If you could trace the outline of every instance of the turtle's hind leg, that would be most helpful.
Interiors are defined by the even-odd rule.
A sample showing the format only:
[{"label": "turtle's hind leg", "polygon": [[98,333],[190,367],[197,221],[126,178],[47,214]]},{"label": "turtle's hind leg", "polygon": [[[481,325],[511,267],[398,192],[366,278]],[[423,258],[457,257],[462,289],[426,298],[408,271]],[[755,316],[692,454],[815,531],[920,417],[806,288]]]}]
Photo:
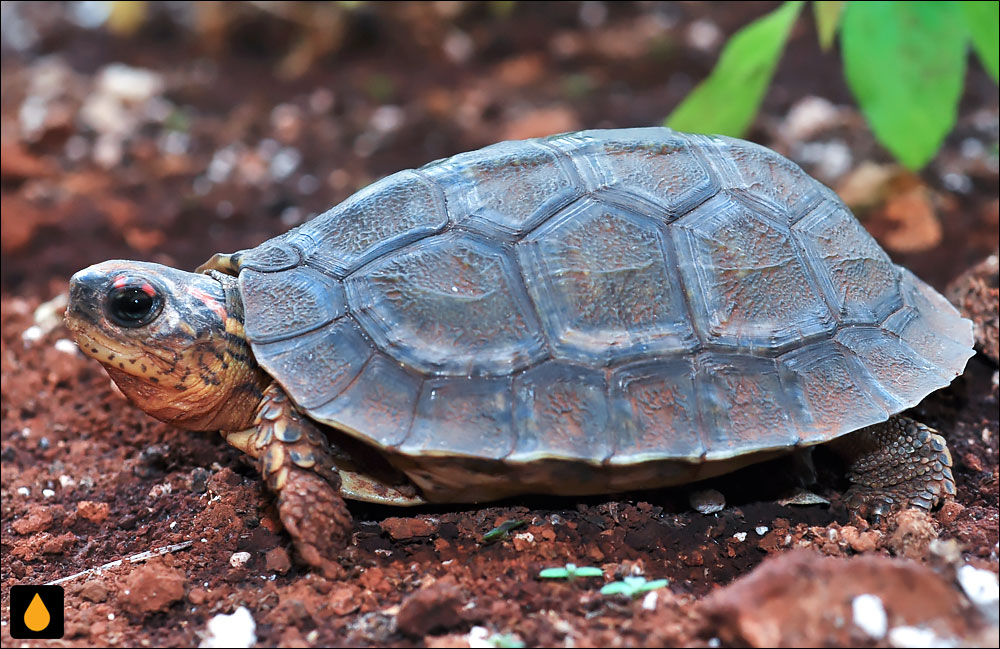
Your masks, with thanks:
[{"label": "turtle's hind leg", "polygon": [[331,578],[341,573],[337,558],[351,540],[352,519],[340,494],[341,478],[334,467],[333,454],[325,436],[314,423],[300,414],[277,383],[272,383],[265,390],[257,410],[254,430],[222,434],[230,444],[258,460],[258,466],[269,487],[277,493],[279,515],[301,558]]},{"label": "turtle's hind leg", "polygon": [[876,518],[907,506],[929,510],[955,495],[955,484],[951,469],[952,459],[944,438],[934,430],[914,420],[898,415],[883,423],[871,426],[831,442],[832,448],[844,458],[848,466],[848,476],[853,484],[846,495],[849,507],[867,518]]}]

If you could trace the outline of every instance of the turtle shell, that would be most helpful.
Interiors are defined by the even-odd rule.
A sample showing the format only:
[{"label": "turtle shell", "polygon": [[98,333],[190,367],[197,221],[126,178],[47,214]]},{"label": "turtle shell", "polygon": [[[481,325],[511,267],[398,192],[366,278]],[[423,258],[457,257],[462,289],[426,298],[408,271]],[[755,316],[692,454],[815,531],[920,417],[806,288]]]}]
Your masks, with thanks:
[{"label": "turtle shell", "polygon": [[529,491],[585,493],[670,484],[717,473],[770,452],[829,440],[911,407],[961,373],[972,352],[972,325],[933,289],[891,260],[834,193],[777,153],[738,139],[682,134],[665,128],[590,131],[498,144],[385,177],[313,220],[236,257],[250,343],[258,360],[308,416],[365,441],[409,474],[432,500],[475,500]]}]

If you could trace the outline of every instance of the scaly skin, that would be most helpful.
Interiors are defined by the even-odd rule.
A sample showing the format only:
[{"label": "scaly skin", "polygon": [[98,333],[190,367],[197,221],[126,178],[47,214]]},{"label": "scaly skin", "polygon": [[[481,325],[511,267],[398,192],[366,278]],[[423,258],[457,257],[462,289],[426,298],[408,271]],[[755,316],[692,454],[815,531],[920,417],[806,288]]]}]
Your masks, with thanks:
[{"label": "scaly skin", "polygon": [[955,495],[956,491],[951,469],[952,461],[945,439],[934,430],[912,419],[896,415],[883,423],[868,427],[833,441],[831,445],[848,463],[848,478],[854,483],[846,495],[849,507],[867,518],[879,518],[906,506],[929,510]]},{"label": "scaly skin", "polygon": [[[308,418],[300,415],[277,384],[258,367],[244,335],[242,303],[234,279],[218,273],[192,274],[153,264],[112,260],[81,271],[71,281],[70,300],[65,321],[83,352],[101,362],[128,399],[157,419],[189,430],[218,430],[229,443],[257,460],[261,473],[278,496],[278,511],[303,560],[330,576],[340,574],[336,559],[351,538],[351,517],[339,493],[341,483],[326,436]],[[163,299],[162,312],[143,326],[120,326],[108,314],[109,295],[119,285],[148,287]]]},{"label": "scaly skin", "polygon": [[278,504],[279,514],[301,557],[330,578],[341,574],[335,559],[351,540],[352,519],[339,492],[342,481],[334,467],[333,453],[323,433],[308,419],[301,416],[295,409],[279,385],[273,383],[265,391],[259,405],[253,428],[242,432],[222,433],[229,443],[257,460],[259,469],[271,489],[279,494]]}]

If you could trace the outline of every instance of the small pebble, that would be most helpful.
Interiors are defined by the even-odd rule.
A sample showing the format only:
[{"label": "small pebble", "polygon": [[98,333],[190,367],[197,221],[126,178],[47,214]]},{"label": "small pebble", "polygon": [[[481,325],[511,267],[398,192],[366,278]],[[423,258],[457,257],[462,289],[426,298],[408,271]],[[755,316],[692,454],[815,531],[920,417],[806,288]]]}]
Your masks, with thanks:
[{"label": "small pebble", "polygon": [[755,532],[760,536],[764,536],[769,530],[770,529],[766,526],[759,526],[755,527]]},{"label": "small pebble", "polygon": [[710,514],[718,512],[724,509],[725,505],[725,496],[720,492],[713,489],[709,489],[692,492],[689,497],[689,502],[692,508],[703,514]]},{"label": "small pebble", "polygon": [[704,51],[709,51],[713,50],[723,37],[722,31],[713,23],[704,19],[700,19],[691,23],[687,30],[686,37],[687,43],[693,48]]},{"label": "small pebble", "polygon": [[658,591],[649,591],[644,597],[641,605],[643,609],[649,611],[653,611],[656,609],[658,597]]},{"label": "small pebble", "polygon": [[488,641],[490,633],[487,628],[480,626],[473,626],[465,638],[470,648],[477,649],[483,649],[494,646]]},{"label": "small pebble", "polygon": [[884,637],[888,629],[888,621],[886,611],[880,598],[872,594],[863,594],[854,598],[852,602],[852,608],[854,624],[867,634],[871,639],[878,640]]},{"label": "small pebble", "polygon": [[78,351],[77,345],[72,341],[65,338],[60,338],[54,344],[54,348],[58,351],[69,354],[75,355]]},{"label": "small pebble", "polygon": [[232,567],[236,568],[240,568],[246,565],[251,558],[251,553],[244,551],[238,552],[231,555],[229,562]]},{"label": "small pebble", "polygon": [[996,576],[992,572],[969,565],[963,565],[957,572],[957,579],[969,600],[978,607],[985,617],[996,624],[1000,615],[998,608],[1000,604],[1000,585]]},{"label": "small pebble", "polygon": [[26,497],[30,495],[30,489],[22,486],[17,489],[17,493],[22,496]]},{"label": "small pebble", "polygon": [[44,335],[41,327],[34,325],[26,329],[22,334],[22,340],[27,343],[32,343],[40,339]]},{"label": "small pebble", "polygon": [[239,606],[232,615],[219,614],[208,621],[205,637],[198,646],[203,649],[210,649],[218,647],[247,648],[256,643],[256,625],[251,613],[245,606]]},{"label": "small pebble", "polygon": [[903,626],[891,629],[888,634],[889,645],[902,649],[942,647],[953,647],[957,645],[946,638],[939,637],[932,630],[920,627]]},{"label": "small pebble", "polygon": [[788,111],[781,132],[795,141],[803,141],[819,133],[835,127],[840,122],[840,111],[828,100],[822,97],[814,96],[806,96],[794,104]]},{"label": "small pebble", "polygon": [[51,498],[55,496],[55,491],[51,489],[43,489],[42,494],[45,498]]},{"label": "small pebble", "polygon": [[733,538],[734,538],[740,542],[744,542],[745,541],[747,536],[747,532],[736,532],[738,533],[734,533]]}]

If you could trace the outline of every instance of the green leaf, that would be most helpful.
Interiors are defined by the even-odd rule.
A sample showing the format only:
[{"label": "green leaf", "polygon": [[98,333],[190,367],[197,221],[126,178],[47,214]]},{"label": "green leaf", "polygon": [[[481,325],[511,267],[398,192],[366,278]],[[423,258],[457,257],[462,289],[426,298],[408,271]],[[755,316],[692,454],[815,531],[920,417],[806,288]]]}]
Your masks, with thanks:
[{"label": "green leaf", "polygon": [[824,0],[817,0],[813,2],[813,9],[820,46],[823,51],[828,51],[833,43],[842,12],[846,3],[844,1]]},{"label": "green leaf", "polygon": [[609,595],[622,594],[634,599],[642,593],[666,587],[670,581],[666,579],[660,579],[651,581],[647,581],[644,577],[638,576],[626,577],[621,581],[607,584],[600,590],[600,594]]},{"label": "green leaf", "polygon": [[587,567],[583,567],[577,568],[575,575],[578,577],[603,577],[604,574],[602,569],[597,567]]},{"label": "green leaf", "polygon": [[564,568],[547,568],[540,571],[539,577],[548,579],[559,578],[564,578],[573,579],[577,577],[603,577],[603,570],[597,567],[581,566],[571,563],[567,563]]},{"label": "green leaf", "polygon": [[497,527],[484,534],[482,538],[482,542],[489,544],[508,538],[510,532],[525,525],[527,521],[519,519],[505,521]]},{"label": "green leaf", "polygon": [[788,37],[791,27],[801,10],[803,1],[788,1],[770,13],[751,23],[732,36],[724,48],[718,62],[710,75],[681,102],[666,120],[666,125],[683,131],[741,136],[752,123],[762,101]]},{"label": "green leaf", "polygon": [[967,31],[959,5],[951,2],[852,2],[846,7],[841,28],[841,47],[848,84],[876,136],[902,164],[914,171],[923,167],[935,154],[955,121],[964,78]]},{"label": "green leaf", "polygon": [[973,45],[984,67],[996,81],[1000,82],[1000,35],[1000,2],[973,2],[967,1],[961,3]]}]

